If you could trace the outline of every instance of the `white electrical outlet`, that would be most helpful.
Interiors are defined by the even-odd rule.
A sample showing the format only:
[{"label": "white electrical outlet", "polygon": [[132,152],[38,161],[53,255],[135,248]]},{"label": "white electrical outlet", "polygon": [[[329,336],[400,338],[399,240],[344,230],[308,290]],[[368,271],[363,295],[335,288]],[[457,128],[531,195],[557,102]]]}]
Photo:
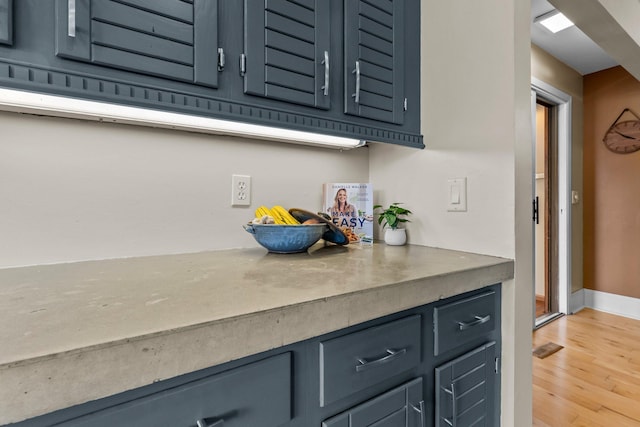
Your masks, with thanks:
[{"label": "white electrical outlet", "polygon": [[251,176],[245,175],[232,175],[232,197],[231,202],[232,206],[250,206],[251,202]]}]

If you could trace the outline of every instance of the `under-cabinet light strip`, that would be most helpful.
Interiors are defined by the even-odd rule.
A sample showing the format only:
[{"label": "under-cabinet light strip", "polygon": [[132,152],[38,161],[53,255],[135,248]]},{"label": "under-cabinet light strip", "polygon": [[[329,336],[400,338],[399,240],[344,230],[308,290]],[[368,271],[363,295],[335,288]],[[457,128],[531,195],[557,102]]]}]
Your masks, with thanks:
[{"label": "under-cabinet light strip", "polygon": [[180,130],[278,141],[307,145],[315,145],[340,149],[349,149],[363,146],[366,142],[361,140],[259,125],[174,113],[66,97],[0,88],[0,110],[60,117],[139,125]]}]

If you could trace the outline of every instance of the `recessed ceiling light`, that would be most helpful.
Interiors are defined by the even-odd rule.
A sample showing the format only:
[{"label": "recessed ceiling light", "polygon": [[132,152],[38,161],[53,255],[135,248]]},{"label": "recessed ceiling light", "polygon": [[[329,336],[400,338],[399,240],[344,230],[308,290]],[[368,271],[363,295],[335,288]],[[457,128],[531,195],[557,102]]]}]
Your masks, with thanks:
[{"label": "recessed ceiling light", "polygon": [[556,33],[570,27],[574,25],[574,23],[568,19],[565,15],[560,12],[556,10],[547,13],[538,17],[534,20],[539,23],[552,32]]}]

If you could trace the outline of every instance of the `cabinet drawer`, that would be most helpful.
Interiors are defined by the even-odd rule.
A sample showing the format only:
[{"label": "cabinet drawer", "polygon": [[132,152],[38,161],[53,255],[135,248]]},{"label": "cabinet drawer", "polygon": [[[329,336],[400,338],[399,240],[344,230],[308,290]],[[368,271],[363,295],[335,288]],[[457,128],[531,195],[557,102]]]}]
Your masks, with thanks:
[{"label": "cabinet drawer", "polygon": [[477,338],[494,330],[496,323],[496,291],[490,291],[434,308],[434,355],[437,356],[457,347],[472,341]]},{"label": "cabinet drawer", "polygon": [[361,404],[345,412],[323,422],[321,427],[365,427],[424,426],[427,416],[422,395],[422,378],[417,378],[399,387]]},{"label": "cabinet drawer", "polygon": [[421,320],[420,315],[412,316],[344,336],[329,340],[320,343],[320,404],[323,406],[403,372],[413,368],[420,363],[421,333]]},{"label": "cabinet drawer", "polygon": [[250,426],[273,427],[279,426],[291,419],[291,357],[289,352],[215,375],[110,408],[61,424],[66,427],[111,427],[115,426],[156,427],[197,427],[204,426],[245,427]]}]

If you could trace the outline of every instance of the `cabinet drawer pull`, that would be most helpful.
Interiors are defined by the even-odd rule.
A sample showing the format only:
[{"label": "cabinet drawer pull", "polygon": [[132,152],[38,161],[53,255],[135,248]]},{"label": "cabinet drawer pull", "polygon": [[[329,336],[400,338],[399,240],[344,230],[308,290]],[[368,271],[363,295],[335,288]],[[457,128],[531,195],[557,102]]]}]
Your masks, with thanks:
[{"label": "cabinet drawer pull", "polygon": [[468,322],[458,322],[459,328],[459,330],[465,330],[470,328],[476,326],[486,323],[491,319],[491,315],[490,314],[483,317],[479,316],[474,316],[475,320]]},{"label": "cabinet drawer pull", "polygon": [[419,427],[426,427],[425,410],[424,403],[424,399],[419,402],[419,407],[417,407],[412,404],[411,403],[411,408],[420,414],[420,423]]},{"label": "cabinet drawer pull", "polygon": [[322,87],[324,96],[328,96],[329,92],[330,67],[329,64],[329,55],[328,51],[324,51],[324,61],[323,59],[322,63],[324,66],[324,84]]},{"label": "cabinet drawer pull", "polygon": [[362,372],[368,369],[372,368],[391,362],[399,357],[403,356],[407,353],[407,349],[405,348],[399,350],[387,349],[386,352],[387,354],[381,358],[369,361],[368,359],[358,358],[359,365],[355,365],[356,372]]},{"label": "cabinet drawer pull", "polygon": [[356,60],[355,64],[355,68],[352,73],[356,74],[356,82],[355,93],[351,95],[354,97],[354,102],[359,104],[360,96],[361,75],[360,68],[360,62]]},{"label": "cabinet drawer pull", "polygon": [[209,425],[205,419],[199,419],[196,421],[197,427],[222,427],[224,424],[224,419],[220,419],[216,421]]},{"label": "cabinet drawer pull", "polygon": [[76,0],[68,0],[68,37],[76,37]]}]

